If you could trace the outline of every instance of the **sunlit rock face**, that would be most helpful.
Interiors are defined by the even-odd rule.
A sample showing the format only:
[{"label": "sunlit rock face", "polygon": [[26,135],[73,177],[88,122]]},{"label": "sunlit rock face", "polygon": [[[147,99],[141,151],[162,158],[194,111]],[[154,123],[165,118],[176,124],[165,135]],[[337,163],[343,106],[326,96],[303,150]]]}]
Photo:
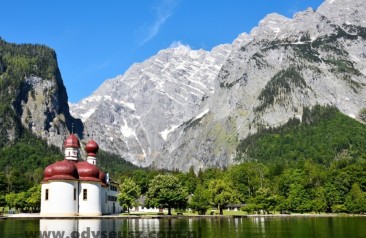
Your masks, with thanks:
[{"label": "sunlit rock face", "polygon": [[122,155],[128,160],[138,165],[149,166],[156,159],[160,160],[171,133],[182,124],[198,114],[203,100],[214,93],[214,81],[231,50],[231,45],[220,45],[209,52],[202,50],[193,50],[186,46],[180,46],[160,51],[157,55],[141,63],[133,65],[125,74],[107,81],[89,97],[74,105],[70,105],[72,113],[83,120],[86,127],[85,133],[92,134],[102,148]]},{"label": "sunlit rock face", "polygon": [[336,106],[342,112],[349,116],[357,119],[357,115],[366,104],[366,3],[362,0],[327,0],[316,11],[312,9],[297,13],[291,19],[277,14],[269,14],[249,33],[243,33],[229,45],[221,45],[208,52],[201,50],[193,50],[184,46],[164,50],[142,63],[134,65],[123,75],[107,81],[89,97],[70,107],[73,115],[82,119],[86,128],[86,133],[92,134],[104,149],[123,155],[126,159],[138,165],[187,171],[192,165],[196,170],[213,166],[224,167],[235,162],[236,148],[240,140],[262,128],[280,126],[293,117],[301,118],[303,107],[311,107],[317,104]]}]

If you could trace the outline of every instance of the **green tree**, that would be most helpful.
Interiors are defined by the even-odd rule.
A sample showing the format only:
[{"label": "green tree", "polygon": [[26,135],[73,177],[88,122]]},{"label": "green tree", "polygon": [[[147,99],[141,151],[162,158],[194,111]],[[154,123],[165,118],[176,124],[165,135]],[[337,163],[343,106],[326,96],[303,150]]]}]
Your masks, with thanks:
[{"label": "green tree", "polygon": [[17,194],[12,192],[13,193],[9,193],[5,195],[5,197],[6,203],[9,208],[10,209],[15,208],[17,210],[18,207],[17,206],[16,199],[17,201]]},{"label": "green tree", "polygon": [[244,163],[239,165],[233,166],[227,171],[227,175],[231,181],[235,181],[234,187],[240,195],[240,200],[243,202],[250,198],[254,196],[256,190],[257,190],[263,185],[264,177],[264,172],[263,165],[261,164],[249,162]]},{"label": "green tree", "polygon": [[202,186],[203,185],[198,185],[195,190],[193,195],[190,201],[189,202],[189,206],[192,210],[197,211],[199,215],[205,215],[207,210],[210,208],[210,195],[209,191]]},{"label": "green tree", "polygon": [[253,214],[254,212],[257,208],[255,204],[251,203],[247,203],[247,204],[244,205],[246,206],[241,207],[240,210],[248,213],[249,214]]},{"label": "green tree", "polygon": [[365,193],[361,190],[360,186],[356,183],[354,184],[353,184],[351,189],[347,196],[346,197],[345,201],[345,205],[348,211],[352,213],[361,213],[366,211],[366,198]]},{"label": "green tree", "polygon": [[5,174],[2,172],[0,172],[0,195],[5,195],[7,191],[7,180]]},{"label": "green tree", "polygon": [[26,192],[22,192],[18,193],[12,193],[6,194],[5,199],[7,204],[9,208],[9,209],[14,208],[17,210],[19,209],[23,210],[27,207],[27,203],[26,202],[27,196]]},{"label": "green tree", "polygon": [[220,211],[220,215],[223,215],[223,210],[228,204],[232,204],[238,202],[238,195],[231,181],[230,180],[218,179],[214,179],[209,182],[209,184],[208,188],[210,193],[211,201],[212,205],[218,207],[219,211]]},{"label": "green tree", "polygon": [[132,178],[141,189],[141,193],[144,194],[148,191],[149,180],[148,176],[148,172],[144,170],[134,170],[132,174]]},{"label": "green tree", "polygon": [[350,175],[344,172],[340,172],[337,170],[333,170],[335,171],[331,171],[324,186],[325,190],[326,199],[327,205],[327,212],[333,212],[333,207],[334,209],[335,205],[340,205],[344,204],[345,198],[350,189],[351,180]]},{"label": "green tree", "polygon": [[292,169],[287,169],[283,171],[283,172],[275,181],[276,189],[278,194],[282,196],[287,198],[289,195],[290,190],[292,184],[296,184],[304,186],[305,182],[306,175],[305,174],[301,169],[294,169],[290,168]]},{"label": "green tree", "polygon": [[2,195],[1,193],[0,198],[0,207],[2,207],[3,212],[4,210],[4,209],[7,204],[6,202],[5,195]]},{"label": "green tree", "polygon": [[181,174],[177,176],[182,182],[182,184],[186,187],[189,194],[193,194],[195,190],[196,186],[198,183],[199,182],[197,177],[194,171],[193,167],[191,167],[188,173]]},{"label": "green tree", "polygon": [[254,204],[255,204],[257,209],[255,210],[262,210],[266,213],[268,214],[270,210],[275,210],[275,209],[277,205],[277,201],[276,196],[272,195],[270,189],[268,188],[259,188],[257,192],[256,191],[256,196],[253,200]]},{"label": "green tree", "polygon": [[26,210],[26,209],[28,206],[27,202],[28,194],[25,190],[24,192],[17,193],[16,196],[16,201],[15,199],[16,206],[18,209],[19,207],[21,211]]},{"label": "green tree", "polygon": [[287,203],[288,205],[290,210],[293,211],[302,213],[311,210],[309,195],[303,185],[299,184],[291,184],[290,187],[289,195],[287,199]]},{"label": "green tree", "polygon": [[333,205],[331,209],[332,209],[332,212],[336,213],[340,213],[347,212],[347,209],[345,205],[343,204],[336,204],[334,205]]},{"label": "green tree", "polygon": [[32,210],[34,209],[36,210],[40,208],[41,200],[41,186],[42,185],[39,184],[35,185],[27,191],[27,195],[26,202],[27,206],[31,208]]},{"label": "green tree", "polygon": [[275,196],[274,194],[274,198],[276,202],[275,202],[276,204],[276,208],[275,206],[274,210],[278,211],[282,214],[288,211],[288,207],[287,200],[286,198],[280,195],[276,194]]},{"label": "green tree", "polygon": [[317,213],[324,212],[327,210],[326,191],[324,187],[317,187],[313,189],[314,197],[311,201],[311,207],[312,211],[319,212]]},{"label": "green tree", "polygon": [[224,174],[222,170],[218,168],[209,168],[202,172],[201,170],[201,174],[198,175],[198,177],[201,182],[201,184],[205,184],[203,185],[207,186],[209,182],[210,181],[213,179],[217,179],[222,178]]},{"label": "green tree", "polygon": [[4,211],[4,209],[7,203],[6,202],[5,196],[7,191],[7,188],[6,177],[4,173],[0,172],[0,207],[2,207]]},{"label": "green tree", "polygon": [[29,187],[30,180],[29,182],[25,177],[24,179],[24,174],[18,169],[16,168],[12,168],[14,169],[11,169],[7,177],[8,183],[9,188],[7,189],[10,191],[17,192],[26,191]]},{"label": "green tree", "polygon": [[128,211],[128,214],[130,214],[130,208],[136,205],[136,200],[140,197],[141,191],[141,189],[132,179],[128,178],[124,180],[124,181],[120,186],[120,192],[118,196],[118,201],[121,206]]},{"label": "green tree", "polygon": [[185,208],[187,205],[187,199],[188,193],[186,188],[182,186],[181,182],[174,176],[170,174],[165,175],[158,175],[150,182],[148,191],[146,194],[146,201],[147,207],[151,207],[168,208],[168,215],[171,215],[171,208]]}]

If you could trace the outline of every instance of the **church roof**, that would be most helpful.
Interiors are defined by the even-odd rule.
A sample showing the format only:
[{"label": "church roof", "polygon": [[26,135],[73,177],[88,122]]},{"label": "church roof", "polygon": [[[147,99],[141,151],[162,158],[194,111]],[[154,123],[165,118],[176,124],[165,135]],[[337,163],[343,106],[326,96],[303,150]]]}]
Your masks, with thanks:
[{"label": "church roof", "polygon": [[72,134],[68,137],[67,137],[64,143],[64,147],[67,148],[80,148],[80,143],[78,138],[73,134]]},{"label": "church roof", "polygon": [[102,185],[106,186],[105,175],[97,166],[90,163],[86,161],[80,161],[78,162],[65,159],[64,160],[56,162],[46,167],[44,171],[44,177],[43,181],[56,180],[72,180],[89,181],[102,182]]},{"label": "church roof", "polygon": [[79,175],[79,179],[83,181],[96,181],[100,182],[99,176],[100,172],[99,168],[95,165],[88,163],[90,162],[83,161],[81,162],[79,162],[76,164],[78,173]]},{"label": "church roof", "polygon": [[86,144],[85,148],[85,152],[86,151],[88,156],[94,156],[92,157],[96,156],[97,151],[98,153],[99,148],[98,144],[93,140],[91,140]]},{"label": "church roof", "polygon": [[79,177],[75,161],[65,160],[61,161],[58,161],[46,167],[45,171],[44,172],[44,181],[51,180],[75,180],[79,178]]},{"label": "church roof", "polygon": [[[101,182],[103,186],[108,186],[106,183],[106,174],[101,171],[97,166],[86,161],[76,161],[65,159],[61,161],[58,161],[46,167],[44,171],[44,177],[43,182],[54,180],[69,180],[90,181]],[[65,140],[64,144],[65,148],[80,148],[80,143],[77,137],[73,133]],[[89,156],[95,156],[99,149],[98,144],[94,140],[90,140],[86,145],[85,149]]]}]

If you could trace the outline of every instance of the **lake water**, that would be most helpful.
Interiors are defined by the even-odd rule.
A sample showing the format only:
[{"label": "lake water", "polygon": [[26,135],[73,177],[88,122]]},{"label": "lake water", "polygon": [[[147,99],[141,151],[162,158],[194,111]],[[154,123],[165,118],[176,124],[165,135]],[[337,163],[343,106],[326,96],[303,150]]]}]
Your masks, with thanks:
[{"label": "lake water", "polygon": [[308,217],[250,217],[248,218],[185,218],[163,219],[73,219],[69,220],[63,219],[16,219],[0,220],[0,238],[7,238],[29,237],[70,238],[74,237],[87,238],[97,237],[102,238],[133,237],[247,237],[301,238],[305,237],[328,238],[338,238],[342,237],[353,238],[366,238],[366,217],[318,217],[314,218]]}]

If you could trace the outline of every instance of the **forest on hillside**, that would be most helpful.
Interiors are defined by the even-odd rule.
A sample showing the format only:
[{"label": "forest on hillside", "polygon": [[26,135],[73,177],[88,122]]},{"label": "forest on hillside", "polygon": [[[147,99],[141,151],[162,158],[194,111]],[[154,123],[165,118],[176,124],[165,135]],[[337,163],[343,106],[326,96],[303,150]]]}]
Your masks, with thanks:
[{"label": "forest on hillside", "polygon": [[[141,169],[123,161],[117,156],[103,152],[98,155],[103,170],[112,172],[113,178],[120,182],[122,191],[131,184],[138,188],[138,195],[145,195],[152,194],[150,190],[156,187],[156,180],[161,181],[161,175],[169,175],[174,177],[174,185],[179,187],[183,194],[191,195],[191,199],[180,203],[202,214],[212,207],[219,207],[224,208],[230,204],[246,204],[241,209],[249,213],[293,212],[366,213],[366,129],[365,125],[340,113],[336,108],[318,106],[312,109],[305,109],[302,121],[292,120],[282,127],[264,130],[243,140],[238,149],[238,164],[223,169],[211,168],[195,174],[193,167],[186,173],[175,171],[159,171],[152,169]],[[42,178],[41,172],[45,166],[53,161],[63,158],[56,148],[47,148],[45,142],[36,141],[31,137],[22,139],[13,147],[0,149],[0,167],[4,172],[0,173],[0,206],[10,206],[22,209],[30,209],[34,201],[29,198],[35,191],[39,191],[39,182]],[[6,201],[13,201],[15,197],[17,202],[10,204]],[[8,169],[12,167],[14,171]]]},{"label": "forest on hillside", "polygon": [[19,138],[23,132],[23,128],[17,115],[16,110],[20,110],[17,107],[17,98],[19,95],[21,87],[27,77],[34,75],[47,79],[55,78],[60,86],[61,75],[58,68],[56,54],[53,50],[48,47],[42,45],[26,44],[14,44],[6,42],[0,38],[0,132],[2,136],[0,138],[0,148],[10,143],[9,138]]}]

